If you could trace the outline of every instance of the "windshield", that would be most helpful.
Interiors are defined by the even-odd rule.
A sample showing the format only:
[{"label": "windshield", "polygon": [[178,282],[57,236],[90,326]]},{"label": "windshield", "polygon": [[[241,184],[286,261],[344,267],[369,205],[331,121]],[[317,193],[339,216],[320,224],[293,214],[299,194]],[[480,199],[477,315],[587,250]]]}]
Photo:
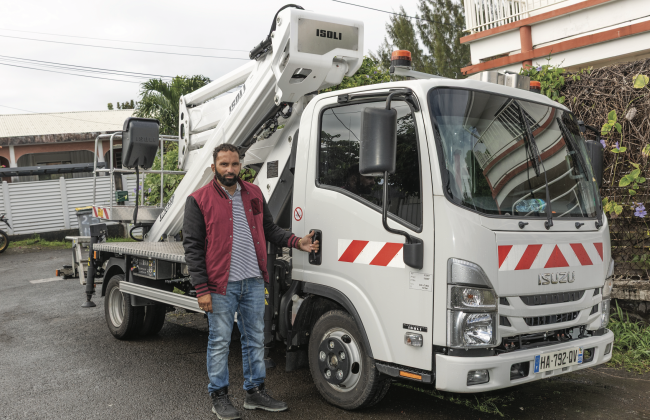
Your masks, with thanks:
[{"label": "windshield", "polygon": [[[552,218],[596,217],[598,199],[596,186],[584,143],[573,115],[561,109],[486,92],[445,88],[433,88],[428,97],[439,150],[442,149],[441,164],[445,193],[450,200],[467,208],[490,215],[525,217],[546,217],[546,192],[545,175],[549,185]],[[527,120],[528,130],[523,118]]]}]

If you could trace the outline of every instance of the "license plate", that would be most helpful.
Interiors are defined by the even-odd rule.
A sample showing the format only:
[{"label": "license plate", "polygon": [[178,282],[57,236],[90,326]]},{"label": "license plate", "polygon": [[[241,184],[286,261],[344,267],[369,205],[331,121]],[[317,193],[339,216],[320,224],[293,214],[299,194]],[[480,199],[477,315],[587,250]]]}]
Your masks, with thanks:
[{"label": "license plate", "polygon": [[579,346],[574,348],[567,349],[535,356],[534,367],[534,373],[539,373],[569,366],[581,364],[583,361],[583,349]]}]

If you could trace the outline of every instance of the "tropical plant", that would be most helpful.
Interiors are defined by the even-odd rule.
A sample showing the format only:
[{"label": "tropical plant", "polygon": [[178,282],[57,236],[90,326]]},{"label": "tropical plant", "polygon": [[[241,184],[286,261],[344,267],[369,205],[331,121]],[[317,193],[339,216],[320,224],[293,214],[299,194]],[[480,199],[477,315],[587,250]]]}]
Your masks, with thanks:
[{"label": "tropical plant", "polygon": [[[147,118],[155,118],[160,121],[160,134],[173,135],[178,135],[179,105],[180,97],[196,90],[210,82],[210,78],[200,75],[190,77],[186,76],[178,76],[167,82],[160,79],[151,79],[141,85],[140,101],[136,103],[135,116]],[[145,179],[144,185],[145,203],[149,205],[160,205],[160,175],[154,174],[148,174]],[[178,144],[166,142],[163,160],[163,170],[178,170]],[[163,179],[163,204],[167,203],[182,179],[183,175],[166,175]],[[160,157],[158,153],[151,168],[158,171],[161,167]]]},{"label": "tropical plant", "polygon": [[358,71],[352,77],[344,77],[340,84],[332,87],[321,90],[320,92],[327,92],[374,84],[382,83],[390,81],[390,76],[387,70],[380,67],[379,62],[371,57],[364,57],[362,64]]},{"label": "tropical plant", "polygon": [[147,118],[157,118],[160,122],[160,133],[168,135],[177,135],[178,131],[179,111],[179,103],[180,97],[196,90],[204,86],[210,82],[210,78],[200,75],[193,76],[177,76],[168,82],[161,79],[151,79],[141,84],[140,100],[137,105],[134,115]]}]

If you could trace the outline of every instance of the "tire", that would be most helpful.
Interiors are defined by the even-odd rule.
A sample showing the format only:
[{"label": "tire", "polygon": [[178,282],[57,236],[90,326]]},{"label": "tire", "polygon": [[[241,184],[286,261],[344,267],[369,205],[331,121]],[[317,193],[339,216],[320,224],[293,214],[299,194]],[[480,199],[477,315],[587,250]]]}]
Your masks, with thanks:
[{"label": "tire", "polygon": [[[349,314],[341,310],[334,310],[323,314],[313,327],[308,350],[309,365],[313,380],[318,390],[325,400],[331,404],[347,410],[352,410],[371,406],[379,402],[389,390],[391,379],[379,373],[373,359],[369,357],[362,340],[362,336],[353,317]],[[325,375],[330,372],[329,378]]]},{"label": "tire", "polygon": [[9,243],[9,239],[7,234],[4,231],[0,230],[0,253],[4,252],[8,247]]},{"label": "tire", "polygon": [[115,338],[122,340],[133,338],[139,335],[142,329],[145,314],[144,307],[132,307],[130,301],[131,295],[120,292],[119,287],[119,282],[124,280],[124,274],[119,274],[112,277],[109,281],[106,289],[104,305],[106,322],[110,331]]},{"label": "tire", "polygon": [[167,305],[149,305],[144,307],[145,308],[144,319],[140,336],[146,336],[155,335],[159,333],[163,326],[165,321]]}]

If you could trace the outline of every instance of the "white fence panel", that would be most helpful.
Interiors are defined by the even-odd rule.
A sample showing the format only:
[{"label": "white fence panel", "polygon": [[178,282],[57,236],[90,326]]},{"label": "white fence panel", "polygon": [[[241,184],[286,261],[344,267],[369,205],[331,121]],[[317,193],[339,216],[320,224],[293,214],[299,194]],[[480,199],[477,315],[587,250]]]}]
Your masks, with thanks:
[{"label": "white fence panel", "polygon": [[12,220],[10,220],[15,234],[48,232],[65,229],[64,213],[59,182],[57,179],[49,181],[25,182],[9,184],[9,204],[11,208]]},{"label": "white fence panel", "polygon": [[[75,178],[77,179],[54,180],[30,182],[4,183],[0,189],[0,214],[6,213],[13,230],[9,230],[10,235],[39,233],[78,228],[78,223],[75,208],[90,206],[93,204],[93,178]],[[115,207],[115,194],[110,191],[110,178],[106,176],[97,177],[96,201],[98,205],[110,205],[111,199]],[[128,204],[133,205],[134,201],[135,175],[127,175],[127,183],[130,190]],[[0,228],[5,229],[4,224]]]}]

